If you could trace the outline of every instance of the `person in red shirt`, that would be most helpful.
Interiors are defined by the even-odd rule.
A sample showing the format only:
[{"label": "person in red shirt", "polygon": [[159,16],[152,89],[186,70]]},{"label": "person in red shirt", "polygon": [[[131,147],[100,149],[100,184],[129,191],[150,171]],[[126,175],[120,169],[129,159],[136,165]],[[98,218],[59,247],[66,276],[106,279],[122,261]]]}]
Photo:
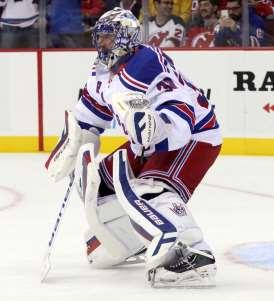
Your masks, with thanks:
[{"label": "person in red shirt", "polygon": [[253,7],[255,10],[256,14],[263,18],[265,22],[265,32],[267,36],[268,43],[267,46],[273,46],[274,44],[274,0],[249,0],[249,5]]},{"label": "person in red shirt", "polygon": [[[250,7],[254,7],[257,15],[261,16],[262,17],[267,17],[273,15],[274,15],[274,0],[248,0],[248,3]],[[219,9],[226,9],[227,0],[219,0]]]},{"label": "person in red shirt", "polygon": [[193,18],[187,25],[186,33],[185,46],[190,47],[195,47],[199,48],[208,47],[214,47],[213,41],[214,37],[214,29],[218,21],[217,15],[218,11],[218,0],[199,0],[198,3],[197,11],[193,17]]},{"label": "person in red shirt", "polygon": [[254,6],[257,14],[262,17],[266,17],[273,16],[274,14],[274,0],[249,0],[249,4],[250,6]]}]

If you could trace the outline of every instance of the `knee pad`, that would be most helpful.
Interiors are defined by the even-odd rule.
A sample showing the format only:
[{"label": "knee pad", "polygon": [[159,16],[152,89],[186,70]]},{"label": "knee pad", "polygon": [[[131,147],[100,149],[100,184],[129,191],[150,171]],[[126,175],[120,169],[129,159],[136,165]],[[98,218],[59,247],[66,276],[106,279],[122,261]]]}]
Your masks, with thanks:
[{"label": "knee pad", "polygon": [[191,246],[199,242],[203,239],[203,235],[201,230],[194,219],[188,207],[177,193],[173,191],[168,191],[168,186],[165,184],[155,180],[153,184],[164,187],[163,192],[156,196],[150,195],[143,195],[142,198],[145,198],[149,205],[153,207],[171,223],[173,224],[176,229],[177,233],[177,237],[184,243]]},{"label": "knee pad", "polygon": [[[178,241],[189,246],[193,246],[202,241],[203,239],[203,235],[201,230],[196,223],[186,204],[185,204],[177,193],[171,191],[167,191],[166,188],[158,195],[154,196],[151,194],[143,195],[142,198],[146,197],[146,202],[170,223],[174,228],[176,232],[165,232],[165,228],[162,233],[155,235],[149,246],[146,254],[147,262],[146,262],[148,271],[149,269],[159,266],[165,262],[167,254],[171,247]],[[154,185],[162,186],[161,182]]]}]

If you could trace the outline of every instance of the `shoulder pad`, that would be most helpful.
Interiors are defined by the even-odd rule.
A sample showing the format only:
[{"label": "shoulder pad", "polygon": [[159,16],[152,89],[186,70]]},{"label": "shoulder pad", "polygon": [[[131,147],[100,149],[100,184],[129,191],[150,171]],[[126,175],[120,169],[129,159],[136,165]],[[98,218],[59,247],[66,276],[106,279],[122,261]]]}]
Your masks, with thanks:
[{"label": "shoulder pad", "polygon": [[131,89],[137,91],[146,92],[146,91],[151,83],[158,75],[166,70],[165,64],[165,59],[162,52],[159,48],[148,46],[142,46],[135,54],[125,66],[122,70],[119,75],[120,79],[124,84],[136,86],[136,89]]}]

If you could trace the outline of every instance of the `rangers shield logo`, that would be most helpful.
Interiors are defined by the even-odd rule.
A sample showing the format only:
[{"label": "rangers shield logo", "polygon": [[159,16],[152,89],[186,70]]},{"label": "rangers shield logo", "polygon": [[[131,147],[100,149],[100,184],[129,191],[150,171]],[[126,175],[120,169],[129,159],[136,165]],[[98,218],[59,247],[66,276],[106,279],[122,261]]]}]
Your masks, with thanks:
[{"label": "rangers shield logo", "polygon": [[186,211],[183,205],[184,204],[178,203],[172,203],[173,208],[172,206],[172,208],[168,208],[177,215],[180,216],[184,216],[186,215]]}]

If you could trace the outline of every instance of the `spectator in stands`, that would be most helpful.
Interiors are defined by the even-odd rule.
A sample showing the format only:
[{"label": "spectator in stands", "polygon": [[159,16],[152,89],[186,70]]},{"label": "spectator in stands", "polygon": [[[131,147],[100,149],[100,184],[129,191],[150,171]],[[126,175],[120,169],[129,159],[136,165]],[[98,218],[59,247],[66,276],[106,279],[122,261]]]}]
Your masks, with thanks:
[{"label": "spectator in stands", "polygon": [[[242,47],[242,4],[241,0],[227,0],[226,8],[228,11],[228,16],[221,16],[219,20],[219,27],[216,31],[214,41],[215,46],[219,46]],[[264,46],[266,45],[266,41],[264,32],[265,24],[262,18],[254,13],[254,11],[249,9],[249,45],[253,47]]]},{"label": "spectator in stands", "polygon": [[84,33],[84,29],[83,18],[81,10],[81,0],[51,0],[50,6],[48,8],[48,47],[63,48],[81,48],[90,47],[90,36],[86,37]]},{"label": "spectator in stands", "polygon": [[227,1],[228,0],[220,0],[218,1],[219,5],[218,3],[219,9],[220,10],[225,10],[226,9]]},{"label": "spectator in stands", "polygon": [[[184,23],[187,23],[189,21],[191,14],[192,2],[197,0],[173,0],[173,7],[172,14],[181,17],[184,21]],[[154,0],[148,0],[149,6],[149,12],[150,16],[154,16],[156,15],[156,11],[154,3]]]},{"label": "spectator in stands", "polygon": [[105,1],[106,5],[106,11],[113,9],[115,7],[120,7],[123,9],[130,10],[138,20],[140,16],[140,11],[142,7],[142,0],[107,0]]},{"label": "spectator in stands", "polygon": [[274,1],[268,0],[249,0],[249,3],[250,7],[254,7],[254,8],[256,12],[259,16],[264,17],[273,16],[274,14]]},{"label": "spectator in stands", "polygon": [[38,7],[38,0],[1,0],[0,5],[3,9],[0,21],[1,26],[0,41],[0,48],[35,48],[39,46],[39,39],[38,20],[39,16]]},{"label": "spectator in stands", "polygon": [[148,44],[159,47],[178,47],[182,46],[185,31],[184,22],[179,16],[172,15],[173,0],[154,0],[155,7],[156,11],[156,15],[150,18],[149,23],[149,33]]},{"label": "spectator in stands", "polygon": [[274,44],[274,0],[249,0],[249,5],[251,10],[252,8],[256,13],[256,14],[260,16],[264,19],[265,23],[265,34],[267,42],[267,46],[273,46]]},{"label": "spectator in stands", "polygon": [[185,46],[201,48],[206,47],[214,47],[213,39],[214,41],[214,33],[215,27],[218,21],[218,0],[199,0],[197,10],[191,21],[186,25],[186,31]]},{"label": "spectator in stands", "polygon": [[[274,14],[274,0],[248,0],[248,2],[249,6],[254,8],[256,12],[259,16],[264,17],[273,16]],[[221,9],[225,9],[227,1],[228,0],[219,0],[220,6],[219,8]],[[198,0],[194,0],[192,1],[196,1]]]},{"label": "spectator in stands", "polygon": [[99,18],[105,11],[105,1],[101,0],[82,0],[81,5],[81,9],[83,17],[83,20],[85,28],[85,32],[91,32],[92,27],[94,26],[96,22]]}]

